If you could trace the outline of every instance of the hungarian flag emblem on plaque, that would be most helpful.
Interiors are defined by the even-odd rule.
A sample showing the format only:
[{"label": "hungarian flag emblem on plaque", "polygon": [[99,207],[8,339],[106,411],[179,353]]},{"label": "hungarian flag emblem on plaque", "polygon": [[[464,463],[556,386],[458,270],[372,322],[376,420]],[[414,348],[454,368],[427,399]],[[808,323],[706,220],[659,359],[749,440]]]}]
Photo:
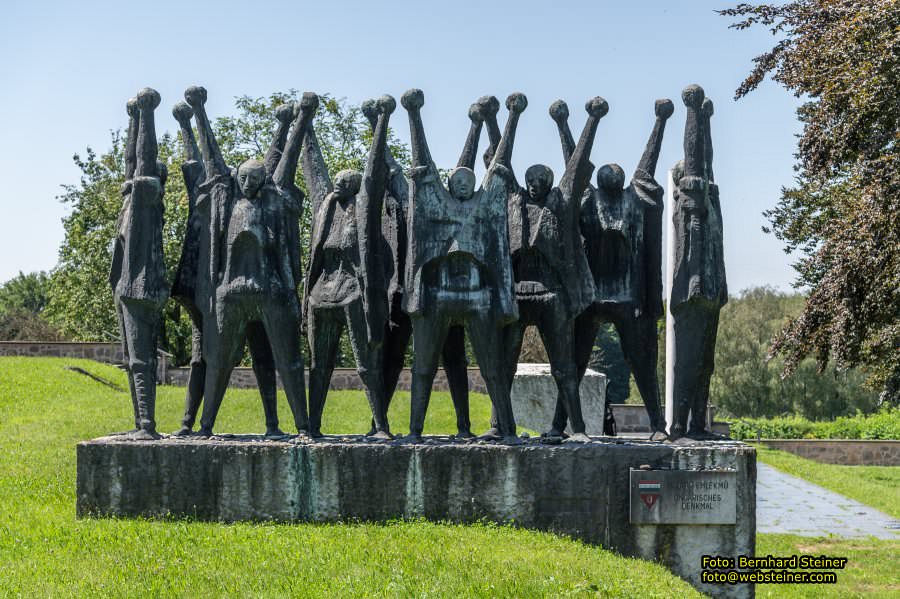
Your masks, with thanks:
[{"label": "hungarian flag emblem on plaque", "polygon": [[660,497],[661,483],[655,480],[639,480],[639,495],[641,499],[646,506],[648,510],[652,509]]}]

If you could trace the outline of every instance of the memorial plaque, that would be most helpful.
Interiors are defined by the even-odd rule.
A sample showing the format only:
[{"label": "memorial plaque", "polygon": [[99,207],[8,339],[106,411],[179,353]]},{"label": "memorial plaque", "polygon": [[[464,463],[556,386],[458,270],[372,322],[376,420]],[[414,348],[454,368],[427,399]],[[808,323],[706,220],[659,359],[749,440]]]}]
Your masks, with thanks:
[{"label": "memorial plaque", "polygon": [[646,470],[630,469],[630,523],[635,524],[693,524],[716,525],[736,523],[736,474],[732,471],[678,470]]}]

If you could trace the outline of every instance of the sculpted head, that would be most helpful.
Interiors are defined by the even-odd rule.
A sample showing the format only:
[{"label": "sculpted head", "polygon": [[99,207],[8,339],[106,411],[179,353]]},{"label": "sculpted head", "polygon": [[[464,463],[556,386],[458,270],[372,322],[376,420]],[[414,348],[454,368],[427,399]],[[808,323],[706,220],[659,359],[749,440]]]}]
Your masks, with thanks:
[{"label": "sculpted head", "polygon": [[264,184],[266,179],[266,171],[263,163],[255,159],[251,159],[244,162],[239,166],[237,174],[238,183],[242,192],[245,197],[250,198],[255,197]]},{"label": "sculpted head", "polygon": [[168,171],[167,167],[165,163],[157,159],[156,167],[157,165],[157,173],[159,174],[160,184],[162,188],[164,188],[167,180],[168,175]]},{"label": "sculpted head", "polygon": [[623,170],[618,164],[612,163],[605,165],[598,169],[597,178],[597,186],[609,194],[618,195],[624,188],[625,175]]},{"label": "sculpted head", "polygon": [[537,164],[530,167],[526,170],[525,177],[526,187],[530,197],[535,200],[542,200],[549,192],[552,187],[554,175],[550,168],[541,164]]},{"label": "sculpted head", "polygon": [[684,160],[680,160],[672,167],[672,174],[673,180],[676,184],[683,178],[684,174]]},{"label": "sculpted head", "polygon": [[172,113],[174,117],[182,127],[189,127],[191,119],[193,116],[193,109],[184,101],[179,101],[173,106]]},{"label": "sculpted head", "polygon": [[451,195],[459,201],[465,201],[471,198],[474,194],[476,182],[476,178],[474,172],[470,169],[466,167],[459,167],[451,171],[448,178],[449,190]]},{"label": "sculpted head", "polygon": [[368,99],[362,103],[361,108],[362,113],[367,119],[372,127],[374,128],[378,115],[378,110],[377,101],[374,99]]},{"label": "sculpted head", "polygon": [[362,174],[354,170],[347,169],[341,171],[336,175],[334,183],[334,193],[338,198],[343,199],[353,197],[357,195],[360,189],[362,181]]}]

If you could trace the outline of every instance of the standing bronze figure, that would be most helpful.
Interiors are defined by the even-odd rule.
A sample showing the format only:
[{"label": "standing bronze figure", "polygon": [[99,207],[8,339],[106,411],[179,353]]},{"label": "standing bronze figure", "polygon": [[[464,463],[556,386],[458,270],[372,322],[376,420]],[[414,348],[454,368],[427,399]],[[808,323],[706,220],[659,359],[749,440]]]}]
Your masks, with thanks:
[{"label": "standing bronze figure", "polygon": [[[300,279],[299,224],[303,198],[294,181],[302,140],[319,102],[316,94],[304,94],[282,153],[273,172],[269,173],[264,163],[251,158],[234,170],[225,164],[205,111],[206,89],[192,86],[185,93],[185,99],[194,111],[206,177],[199,190],[198,208],[208,224],[208,236],[200,246],[200,263],[205,272],[197,278],[204,281],[203,299],[204,309],[202,347],[206,370],[200,434],[210,435],[234,366],[240,359],[246,339],[254,353],[268,363],[269,355],[281,377],[298,432],[305,433],[308,428],[305,393],[303,360],[299,345],[300,315],[297,287]],[[263,393],[267,436],[282,436],[273,398]]]},{"label": "standing bronze figure", "polygon": [[135,429],[127,434],[133,438],[149,440],[160,438],[156,431],[155,410],[157,375],[157,351],[162,309],[169,293],[162,248],[163,198],[167,169],[157,158],[158,150],[154,118],[154,111],[161,101],[158,92],[145,87],[127,105],[129,124],[126,142],[126,181],[122,189],[123,201],[117,223],[109,281],[113,291],[134,412]]},{"label": "standing bronze figure", "polygon": [[314,131],[307,132],[303,153],[303,168],[307,184],[313,195],[315,213],[304,303],[306,309],[311,356],[310,383],[310,435],[321,437],[321,419],[343,329],[347,327],[359,375],[364,384],[374,421],[374,438],[391,438],[387,417],[383,373],[383,342],[388,320],[387,285],[383,253],[382,210],[388,180],[386,154],[389,117],[397,105],[393,98],[385,96],[378,100],[375,132],[364,174],[347,170],[338,173],[332,186]]},{"label": "standing bronze figure", "polygon": [[[618,164],[606,164],[597,171],[597,186],[583,197],[580,225],[584,248],[593,278],[596,296],[594,302],[575,322],[575,358],[580,382],[587,368],[596,335],[604,322],[612,322],[618,332],[624,356],[633,374],[650,419],[653,440],[665,439],[665,422],[660,410],[659,385],[657,378],[658,344],[657,320],[663,315],[661,258],[662,248],[663,189],[654,178],[666,122],[674,110],[672,101],[658,99],[655,106],[656,121],[644,152],[629,186],[624,188],[625,173]],[[557,102],[551,108],[551,116],[558,124],[565,158],[569,161],[574,145],[566,120],[569,111],[563,102]],[[558,400],[552,432],[563,432],[566,423],[565,403]]]},{"label": "standing bronze figure", "polygon": [[[192,332],[191,360],[185,400],[185,410],[180,430],[174,434],[182,437],[191,434],[204,394],[206,371],[206,361],[203,356],[203,319],[216,317],[209,311],[213,304],[212,283],[208,276],[210,270],[201,266],[208,263],[210,237],[209,196],[201,193],[200,187],[207,178],[202,155],[197,144],[191,124],[193,110],[186,102],[180,101],[173,107],[173,115],[178,122],[186,157],[181,167],[188,197],[189,209],[185,237],[171,295],[186,311],[191,321]],[[283,432],[278,428],[276,401],[277,385],[275,361],[265,331],[256,323],[250,323],[247,338],[252,365],[266,416],[267,435],[271,437],[283,436]],[[273,175],[285,144],[290,125],[296,115],[297,106],[292,103],[279,106],[276,112],[278,127],[264,162],[268,176]]]},{"label": "standing bronze figure", "polygon": [[710,378],[714,368],[714,357],[719,314],[728,297],[724,261],[722,216],[718,188],[713,179],[710,122],[714,107],[700,86],[690,85],[683,91],[682,98],[687,110],[684,143],[685,158],[672,170],[675,187],[675,205],[672,212],[675,230],[674,246],[675,258],[669,309],[673,317],[675,348],[673,398],[674,415],[670,433],[672,438],[687,436],[694,439],[720,438],[707,429],[706,422]]},{"label": "standing bronze figure", "polygon": [[[593,168],[589,158],[599,121],[608,112],[608,103],[598,96],[586,104],[588,119],[574,152],[567,159],[566,169],[558,188],[553,186],[553,174],[550,168],[539,163],[527,169],[525,176],[526,187],[521,187],[512,177],[508,191],[509,235],[519,319],[505,330],[508,385],[512,386],[525,330],[529,325],[536,325],[548,354],[552,373],[559,392],[559,399],[569,417],[573,433],[571,441],[588,441],[582,416],[577,373],[573,353],[575,318],[591,304],[594,298],[594,286],[581,243],[579,224],[581,198],[588,186]],[[563,430],[552,428],[547,436],[560,437]],[[512,172],[509,156],[499,156],[504,160],[502,164]]]},{"label": "standing bronze figure", "polygon": [[467,167],[457,167],[449,175],[449,190],[443,185],[429,152],[420,113],[425,100],[421,90],[413,89],[403,94],[402,103],[409,115],[412,151],[408,256],[403,307],[413,321],[414,351],[410,437],[414,441],[421,439],[427,407],[441,349],[452,326],[465,326],[498,418],[500,436],[508,443],[518,442],[506,378],[504,371],[502,328],[517,318],[507,231],[506,188],[511,174],[503,164],[512,148],[518,115],[525,107],[523,102],[510,105],[510,114],[505,133],[480,189],[475,190],[475,174]]},{"label": "standing bronze figure", "polygon": [[[385,154],[388,172],[388,183],[385,195],[382,228],[384,237],[383,252],[392,258],[385,262],[390,310],[389,320],[384,339],[384,371],[385,399],[389,406],[404,364],[407,347],[412,335],[412,321],[402,308],[402,302],[408,238],[407,223],[409,200],[409,185],[401,168],[387,147]],[[473,438],[469,416],[468,377],[464,327],[456,325],[449,328],[441,357],[457,419],[457,438]],[[484,96],[470,106],[469,115],[471,125],[457,167],[474,168],[478,144],[483,126],[487,122],[491,143],[484,155],[485,167],[488,167],[501,135],[495,118],[500,104],[494,96]],[[362,110],[374,130],[377,120],[377,106],[373,100],[363,103]],[[374,423],[369,435],[375,433]]]}]

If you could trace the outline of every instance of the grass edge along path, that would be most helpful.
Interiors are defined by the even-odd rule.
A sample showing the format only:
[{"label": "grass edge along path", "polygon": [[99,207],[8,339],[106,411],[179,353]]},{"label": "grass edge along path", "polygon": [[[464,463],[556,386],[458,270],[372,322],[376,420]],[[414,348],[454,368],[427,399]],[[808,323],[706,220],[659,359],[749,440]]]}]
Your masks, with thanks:
[{"label": "grass edge along path", "polygon": [[[224,596],[433,597],[456,596],[527,597],[535,596],[696,597],[700,594],[660,565],[626,557],[558,535],[485,524],[466,526],[417,521],[380,524],[336,524],[212,523],[187,520],[75,519],[75,443],[128,427],[132,417],[129,396],[63,367],[73,365],[127,388],[124,374],[116,368],[86,360],[0,357],[0,595],[77,596]],[[368,407],[362,392],[330,393],[324,426],[327,432],[359,431],[369,427]],[[256,390],[233,390],[224,398],[219,431],[261,431],[264,422]],[[160,431],[176,430],[181,413],[184,389],[164,386],[159,389],[157,409]],[[434,393],[427,432],[452,433],[455,420],[448,394]],[[485,396],[473,396],[473,425],[486,426],[490,408]],[[390,415],[401,433],[409,402],[406,394],[393,403]],[[278,394],[282,422],[291,423],[283,394]]]},{"label": "grass edge along path", "polygon": [[896,519],[900,519],[900,466],[850,466],[819,463],[781,450],[772,449],[760,444],[752,444],[757,450],[757,460],[788,474],[798,477],[877,509]]}]

